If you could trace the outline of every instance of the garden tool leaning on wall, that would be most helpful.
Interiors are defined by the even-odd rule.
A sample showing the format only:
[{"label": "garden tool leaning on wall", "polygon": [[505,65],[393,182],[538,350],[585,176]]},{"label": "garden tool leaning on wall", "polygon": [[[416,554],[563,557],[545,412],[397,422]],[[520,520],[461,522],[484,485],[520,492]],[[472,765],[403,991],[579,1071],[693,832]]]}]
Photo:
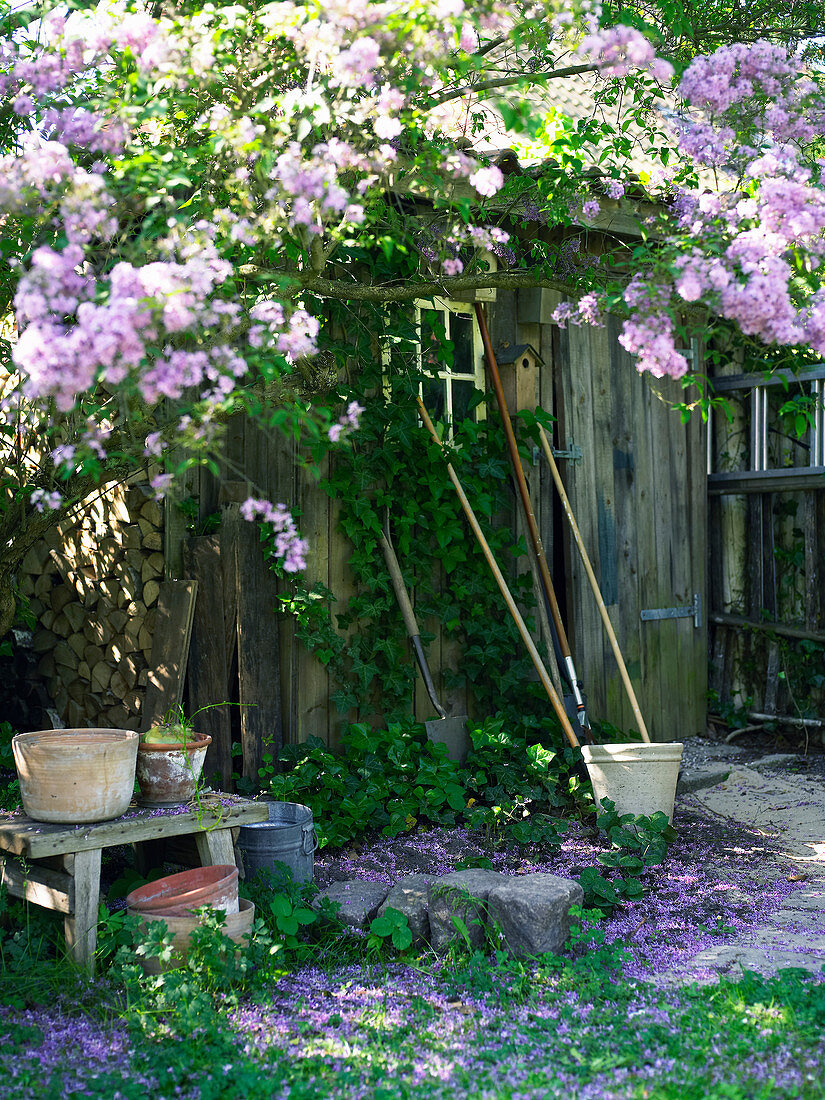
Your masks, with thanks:
[{"label": "garden tool leaning on wall", "polygon": [[449,758],[463,765],[470,745],[467,730],[468,715],[448,717],[437,696],[420,636],[419,629],[390,536],[388,516],[379,539],[408,636],[411,642],[427,692],[439,718],[425,723],[428,739],[446,744]]},{"label": "garden tool leaning on wall", "polygon": [[480,330],[489,372],[497,402],[527,528],[534,551],[543,589],[560,654],[559,667],[571,690],[575,704],[576,716],[583,735],[592,744],[593,738],[584,700],[578,679],[534,514],[522,465],[485,319],[481,305],[476,303],[475,310]]},{"label": "garden tool leaning on wall", "polygon": [[543,428],[539,424],[539,433],[542,447],[567,518],[589,582],[595,598],[602,621],[618,666],[625,690],[644,742],[649,743],[650,739],[623,657],[588,555],[565,489],[549,442]]},{"label": "garden tool leaning on wall", "polygon": [[[452,465],[448,461],[446,467],[467,518],[502,594],[520,635],[562,727],[562,731],[572,747],[579,747],[579,741],[561,699],[555,689],[534,642],[482,531],[477,519]],[[417,402],[423,423],[443,454],[443,447],[420,395]]]}]

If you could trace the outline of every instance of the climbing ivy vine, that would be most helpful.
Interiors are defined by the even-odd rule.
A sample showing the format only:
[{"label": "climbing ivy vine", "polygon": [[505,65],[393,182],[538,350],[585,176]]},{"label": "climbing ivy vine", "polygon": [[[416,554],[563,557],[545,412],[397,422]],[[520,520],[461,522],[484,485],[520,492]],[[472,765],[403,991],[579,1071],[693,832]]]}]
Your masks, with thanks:
[{"label": "climbing ivy vine", "polygon": [[[394,722],[409,712],[416,670],[380,544],[381,530],[387,523],[408,591],[414,594],[416,614],[425,647],[439,630],[444,641],[457,644],[454,662],[441,663],[448,688],[468,684],[478,715],[499,712],[529,723],[549,714],[549,703],[534,681],[532,668],[487,564],[468,527],[440,451],[419,422],[415,399],[421,379],[415,329],[408,318],[366,313],[356,319],[350,313],[333,319],[327,332],[346,331],[346,338],[328,344],[352,382],[346,397],[365,406],[358,431],[336,453],[321,488],[339,503],[339,525],[350,549],[347,563],[356,591],[345,601],[320,583],[310,587],[290,577],[290,592],[282,598],[283,608],[295,618],[297,636],[329,670],[335,685],[333,699],[342,715],[356,708]],[[511,529],[513,498],[503,432],[496,419],[475,420],[472,416],[452,425],[451,459],[516,599],[528,613],[535,606],[530,573],[521,567],[527,548]],[[534,415],[522,413],[515,419],[525,447],[536,424]],[[452,362],[453,347],[445,337],[439,352],[439,364]],[[477,391],[474,405],[484,399]]]}]

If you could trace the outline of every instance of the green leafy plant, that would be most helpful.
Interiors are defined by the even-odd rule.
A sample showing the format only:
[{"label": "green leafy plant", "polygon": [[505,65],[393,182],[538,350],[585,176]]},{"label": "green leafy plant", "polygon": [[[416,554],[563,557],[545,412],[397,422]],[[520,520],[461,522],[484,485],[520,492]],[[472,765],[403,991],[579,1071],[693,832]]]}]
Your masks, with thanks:
[{"label": "green leafy plant", "polygon": [[578,880],[584,891],[586,904],[608,914],[623,901],[640,899],[645,893],[640,877],[647,868],[661,863],[665,859],[669,843],[676,839],[676,833],[665,814],[660,812],[648,816],[617,813],[611,800],[605,798],[602,802],[602,811],[597,818],[597,825],[606,835],[611,847],[597,857],[607,875],[595,868],[585,868]]},{"label": "green leafy plant", "polygon": [[190,715],[185,715],[183,707],[179,705],[167,711],[161,720],[157,722],[140,735],[141,742],[148,744],[180,744],[185,745],[198,737],[194,732],[195,718],[200,714],[208,710],[223,706],[238,706],[242,704],[225,701],[220,703],[211,704],[201,707]]},{"label": "green leafy plant", "polygon": [[[292,768],[276,774],[272,758],[266,758],[260,774],[268,792],[279,800],[301,802],[312,808],[321,846],[339,847],[372,829],[392,837],[424,824],[465,824],[483,831],[492,844],[506,839],[555,847],[564,828],[557,811],[573,807],[573,799],[559,793],[569,789],[573,756],[548,749],[539,739],[540,733],[533,726],[510,735],[501,716],[470,727],[475,746],[464,768],[447,758],[445,746],[428,740],[424,728],[408,717],[378,731],[361,722],[344,728],[339,752],[333,753],[317,739],[283,749],[279,762]],[[552,733],[545,730],[544,739],[551,740]]]},{"label": "green leafy plant", "polygon": [[367,944],[367,953],[373,953],[389,941],[397,951],[403,952],[411,947],[413,940],[413,935],[410,929],[407,916],[393,907],[387,907],[383,914],[373,919],[370,926],[370,932]]}]

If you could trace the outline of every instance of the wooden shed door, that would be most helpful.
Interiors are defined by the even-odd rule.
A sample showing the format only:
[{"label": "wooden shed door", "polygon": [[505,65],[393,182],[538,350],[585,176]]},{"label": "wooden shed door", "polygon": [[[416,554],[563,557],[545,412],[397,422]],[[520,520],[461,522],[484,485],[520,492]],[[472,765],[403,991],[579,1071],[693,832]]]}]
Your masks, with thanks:
[{"label": "wooden shed door", "polygon": [[[666,402],[686,399],[679,383],[639,375],[630,356],[618,345],[619,323],[612,318],[604,329],[574,328],[560,332],[555,346],[554,369],[559,418],[556,446],[564,450],[570,440],[582,450],[580,462],[561,461],[562,475],[653,741],[682,740],[705,731],[707,678],[706,577],[706,432],[698,412],[685,425]],[[634,728],[633,716],[578,553],[566,533],[567,595],[572,648],[593,716],[625,729]]]}]

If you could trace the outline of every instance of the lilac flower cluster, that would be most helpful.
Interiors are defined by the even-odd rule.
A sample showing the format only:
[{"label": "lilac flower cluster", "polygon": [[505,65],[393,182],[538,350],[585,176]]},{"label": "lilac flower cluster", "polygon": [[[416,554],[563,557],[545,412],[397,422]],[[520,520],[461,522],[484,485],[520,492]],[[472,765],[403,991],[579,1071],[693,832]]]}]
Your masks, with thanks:
[{"label": "lilac flower cluster", "polygon": [[285,572],[298,572],[306,568],[306,555],[308,551],[308,542],[299,536],[294,519],[285,504],[274,504],[268,501],[250,497],[240,506],[241,516],[249,522],[259,518],[271,526],[274,537],[274,554],[280,561]]},{"label": "lilac flower cluster", "polygon": [[30,502],[38,512],[43,513],[46,509],[53,510],[60,509],[63,498],[59,491],[50,491],[40,488],[33,491],[30,497]]},{"label": "lilac flower cluster", "polygon": [[332,443],[338,442],[347,435],[358,429],[361,414],[364,412],[364,407],[355,401],[351,401],[346,410],[339,418],[336,424],[332,425],[328,430],[328,437]]}]

